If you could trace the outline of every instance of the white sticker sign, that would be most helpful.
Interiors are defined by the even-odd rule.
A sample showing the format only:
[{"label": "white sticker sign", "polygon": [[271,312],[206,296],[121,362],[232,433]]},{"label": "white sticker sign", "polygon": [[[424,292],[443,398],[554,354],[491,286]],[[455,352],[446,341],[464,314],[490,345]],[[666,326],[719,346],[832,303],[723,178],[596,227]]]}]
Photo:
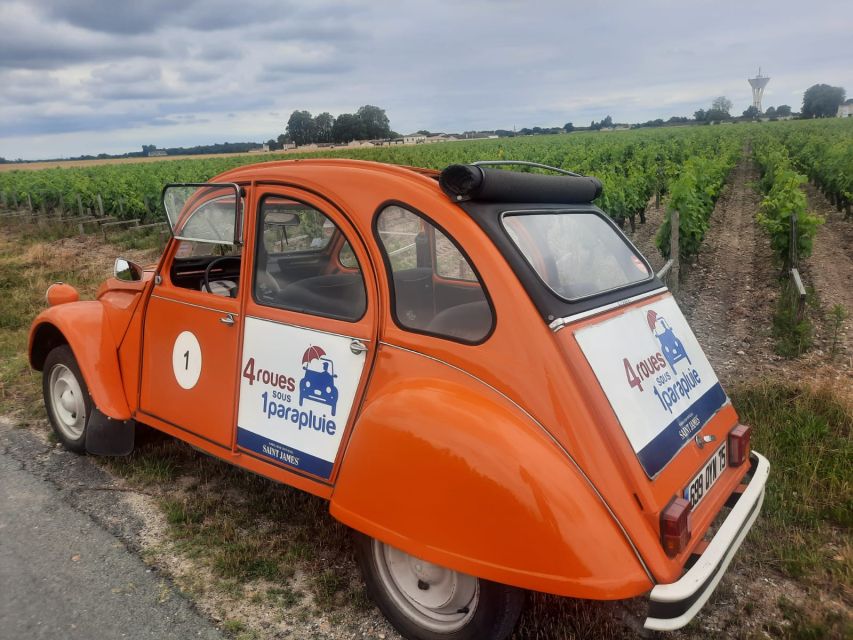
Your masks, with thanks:
[{"label": "white sticker sign", "polygon": [[349,349],[353,339],[248,317],[245,326],[237,430],[237,445],[280,463],[329,479],[349,417],[365,361],[364,353],[354,354]]},{"label": "white sticker sign", "polygon": [[184,389],[192,389],[196,384],[200,376],[202,365],[202,357],[200,345],[195,335],[189,331],[183,331],[177,337],[173,346],[172,359],[173,371],[177,382]]},{"label": "white sticker sign", "polygon": [[575,338],[594,372],[643,467],[649,477],[654,477],[727,401],[727,397],[687,322],[674,299],[670,296],[654,303],[631,309],[618,316],[575,332]]}]

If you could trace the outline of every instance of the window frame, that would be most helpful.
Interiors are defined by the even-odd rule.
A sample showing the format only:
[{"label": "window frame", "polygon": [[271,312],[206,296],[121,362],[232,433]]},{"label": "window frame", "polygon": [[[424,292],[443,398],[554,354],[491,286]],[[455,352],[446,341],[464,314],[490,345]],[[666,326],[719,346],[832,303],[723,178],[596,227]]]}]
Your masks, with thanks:
[{"label": "window frame", "polygon": [[[535,277],[550,294],[563,301],[571,304],[586,301],[607,294],[649,283],[655,279],[656,273],[646,258],[630,241],[607,214],[591,208],[589,209],[538,209],[508,210],[500,212],[499,223],[502,232]],[[519,217],[527,215],[593,215],[601,219],[615,232],[617,236],[634,256],[638,258],[648,270],[649,275],[644,279],[614,287],[583,296],[568,298],[559,293],[548,284],[539,272],[512,238],[505,224],[505,217]]]},{"label": "window frame", "polygon": [[[382,258],[389,295],[389,311],[394,324],[402,331],[436,338],[470,346],[480,345],[489,340],[496,330],[498,320],[495,306],[484,280],[471,257],[449,232],[432,218],[414,206],[398,200],[386,200],[379,204],[373,215],[371,224],[373,236]],[[401,322],[397,314],[396,295],[396,289],[394,284],[393,269],[386,249],[380,235],[378,226],[379,218],[386,209],[393,206],[399,207],[416,216],[441,232],[461,254],[467,262],[475,276],[490,310],[491,322],[489,329],[480,340],[474,341],[407,326]],[[474,282],[443,277],[438,275],[435,268],[435,250],[433,246],[430,251],[433,261],[432,276],[453,282],[460,282],[473,287]]]},{"label": "window frame", "polygon": [[[358,265],[356,269],[347,269],[348,273],[357,272],[361,278],[361,282],[364,293],[364,307],[358,317],[347,317],[295,308],[260,300],[256,294],[258,254],[262,245],[266,251],[263,236],[264,229],[262,208],[266,199],[270,197],[286,198],[318,212],[335,226],[336,231],[340,233],[343,240],[353,246],[352,241],[337,222],[324,210],[304,200],[289,195],[285,196],[272,192],[267,192],[260,195],[257,202],[255,221],[254,245],[252,253],[252,265],[250,277],[250,290],[252,302],[262,308],[279,310],[304,316],[322,318],[354,324],[362,321],[368,312],[370,304],[367,284],[363,269],[354,249],[353,255]],[[336,242],[330,241],[322,248],[295,251],[289,254],[295,256],[320,255],[327,254],[331,260],[335,251]]]}]

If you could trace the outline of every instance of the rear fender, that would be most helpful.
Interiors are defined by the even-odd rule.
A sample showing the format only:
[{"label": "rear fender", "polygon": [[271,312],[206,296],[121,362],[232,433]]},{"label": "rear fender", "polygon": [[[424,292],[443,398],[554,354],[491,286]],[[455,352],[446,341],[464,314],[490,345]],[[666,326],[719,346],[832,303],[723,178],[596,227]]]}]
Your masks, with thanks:
[{"label": "rear fender", "polygon": [[37,370],[42,370],[48,353],[56,346],[68,344],[74,355],[95,405],[106,417],[123,421],[130,419],[131,415],[123,387],[116,343],[106,317],[103,305],[96,301],[80,301],[61,305],[47,309],[37,316],[30,329],[28,350],[30,365]]},{"label": "rear fender", "polygon": [[563,450],[527,414],[495,390],[458,369],[417,354],[383,346],[379,353],[363,410],[353,430],[331,500],[331,515],[353,528],[428,561],[497,582],[566,596],[603,599],[629,598],[649,590],[653,584],[628,539],[595,490]]}]

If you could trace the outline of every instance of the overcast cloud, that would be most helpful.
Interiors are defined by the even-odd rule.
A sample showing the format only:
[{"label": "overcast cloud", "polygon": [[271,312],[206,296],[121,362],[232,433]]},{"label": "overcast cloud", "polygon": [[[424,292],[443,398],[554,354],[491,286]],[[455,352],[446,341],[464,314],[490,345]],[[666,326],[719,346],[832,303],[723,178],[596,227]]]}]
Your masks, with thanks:
[{"label": "overcast cloud", "polygon": [[511,0],[360,2],[355,1],[211,0],[118,2],[114,0],[0,0],[0,157],[26,159],[135,151],[144,143],[165,147],[274,138],[283,132],[288,115],[296,109],[339,114],[369,103],[385,108],[395,131],[445,131],[582,124],[611,115],[616,122],[637,122],[660,117],[689,116],[719,95],[730,97],[738,114],[752,103],[746,78],[761,70],[772,78],[765,93],[764,106],[787,104],[799,111],[804,89],[817,82],[843,86],[853,95],[851,48],[853,1],[793,0],[700,3],[659,1],[598,3],[562,1],[523,2]]}]

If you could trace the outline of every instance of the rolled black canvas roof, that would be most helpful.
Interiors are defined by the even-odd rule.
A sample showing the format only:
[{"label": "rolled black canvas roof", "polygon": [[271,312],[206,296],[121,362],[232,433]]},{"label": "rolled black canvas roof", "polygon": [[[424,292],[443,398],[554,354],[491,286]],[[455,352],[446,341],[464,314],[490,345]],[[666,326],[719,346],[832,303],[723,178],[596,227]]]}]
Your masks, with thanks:
[{"label": "rolled black canvas roof", "polygon": [[439,178],[439,184],[443,191],[453,200],[458,202],[472,200],[484,202],[506,202],[580,204],[592,202],[602,192],[602,184],[597,178],[517,172],[471,165],[455,164],[449,166],[442,171]]}]

